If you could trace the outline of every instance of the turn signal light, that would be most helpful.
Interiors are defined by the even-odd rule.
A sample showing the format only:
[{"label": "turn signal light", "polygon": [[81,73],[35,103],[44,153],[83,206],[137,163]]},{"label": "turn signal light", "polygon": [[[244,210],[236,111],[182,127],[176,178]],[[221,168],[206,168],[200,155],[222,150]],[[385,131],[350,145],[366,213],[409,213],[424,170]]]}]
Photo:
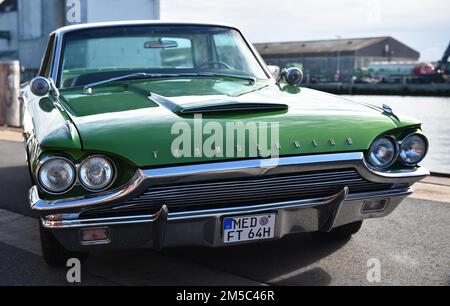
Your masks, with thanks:
[{"label": "turn signal light", "polygon": [[369,201],[365,201],[362,207],[362,213],[379,212],[380,212],[384,211],[388,203],[388,200],[367,200]]},{"label": "turn signal light", "polygon": [[95,228],[83,229],[80,231],[81,235],[81,241],[85,243],[101,242],[105,242],[109,241],[109,229],[104,227],[102,228]]}]

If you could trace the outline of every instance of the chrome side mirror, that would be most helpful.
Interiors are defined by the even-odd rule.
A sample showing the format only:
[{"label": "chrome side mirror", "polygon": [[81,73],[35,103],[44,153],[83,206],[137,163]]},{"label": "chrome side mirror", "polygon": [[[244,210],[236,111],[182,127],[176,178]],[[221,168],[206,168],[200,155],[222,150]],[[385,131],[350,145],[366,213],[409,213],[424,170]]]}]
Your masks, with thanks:
[{"label": "chrome side mirror", "polygon": [[277,80],[277,84],[279,84],[282,79],[288,84],[294,86],[299,86],[303,80],[303,73],[301,69],[294,67],[290,67],[292,68],[283,69],[280,74]]},{"label": "chrome side mirror", "polygon": [[42,97],[47,95],[51,92],[58,96],[59,94],[58,90],[55,85],[52,79],[51,79],[46,78],[38,76],[40,77],[35,77],[30,83],[30,89],[33,94],[37,96]]},{"label": "chrome side mirror", "polygon": [[280,74],[280,67],[275,65],[269,65],[267,66],[269,71],[273,76],[275,79],[279,79],[278,78]]}]

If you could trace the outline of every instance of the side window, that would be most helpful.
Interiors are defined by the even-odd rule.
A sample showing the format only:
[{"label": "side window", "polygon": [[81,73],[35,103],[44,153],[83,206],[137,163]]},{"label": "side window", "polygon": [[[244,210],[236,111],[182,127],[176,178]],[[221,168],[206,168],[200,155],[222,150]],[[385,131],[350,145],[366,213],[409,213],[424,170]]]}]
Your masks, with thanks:
[{"label": "side window", "polygon": [[41,65],[38,75],[44,77],[49,77],[50,76],[50,72],[52,61],[54,51],[55,43],[55,35],[51,35],[49,39],[46,51],[43,59]]}]

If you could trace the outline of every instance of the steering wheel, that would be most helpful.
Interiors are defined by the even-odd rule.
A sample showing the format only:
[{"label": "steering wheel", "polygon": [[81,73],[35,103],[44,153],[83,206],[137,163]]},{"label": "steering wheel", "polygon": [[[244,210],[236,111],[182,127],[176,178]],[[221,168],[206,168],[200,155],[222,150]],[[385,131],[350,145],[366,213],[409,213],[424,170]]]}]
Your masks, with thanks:
[{"label": "steering wheel", "polygon": [[203,63],[198,66],[199,68],[203,67],[207,65],[218,64],[223,66],[230,70],[234,68],[232,67],[226,63],[221,61],[208,61]]}]

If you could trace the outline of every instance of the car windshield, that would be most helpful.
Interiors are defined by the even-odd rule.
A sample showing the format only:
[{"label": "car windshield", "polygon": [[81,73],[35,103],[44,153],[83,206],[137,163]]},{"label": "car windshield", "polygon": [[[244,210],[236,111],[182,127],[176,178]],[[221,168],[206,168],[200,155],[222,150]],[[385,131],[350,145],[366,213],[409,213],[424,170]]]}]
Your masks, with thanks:
[{"label": "car windshield", "polygon": [[132,26],[89,29],[72,32],[65,35],[60,74],[57,84],[62,88],[81,86],[127,75],[134,73],[143,73],[167,75],[198,74],[232,75],[264,79],[268,78],[255,56],[239,32],[230,28],[206,26],[188,26],[151,25],[147,26]]}]

